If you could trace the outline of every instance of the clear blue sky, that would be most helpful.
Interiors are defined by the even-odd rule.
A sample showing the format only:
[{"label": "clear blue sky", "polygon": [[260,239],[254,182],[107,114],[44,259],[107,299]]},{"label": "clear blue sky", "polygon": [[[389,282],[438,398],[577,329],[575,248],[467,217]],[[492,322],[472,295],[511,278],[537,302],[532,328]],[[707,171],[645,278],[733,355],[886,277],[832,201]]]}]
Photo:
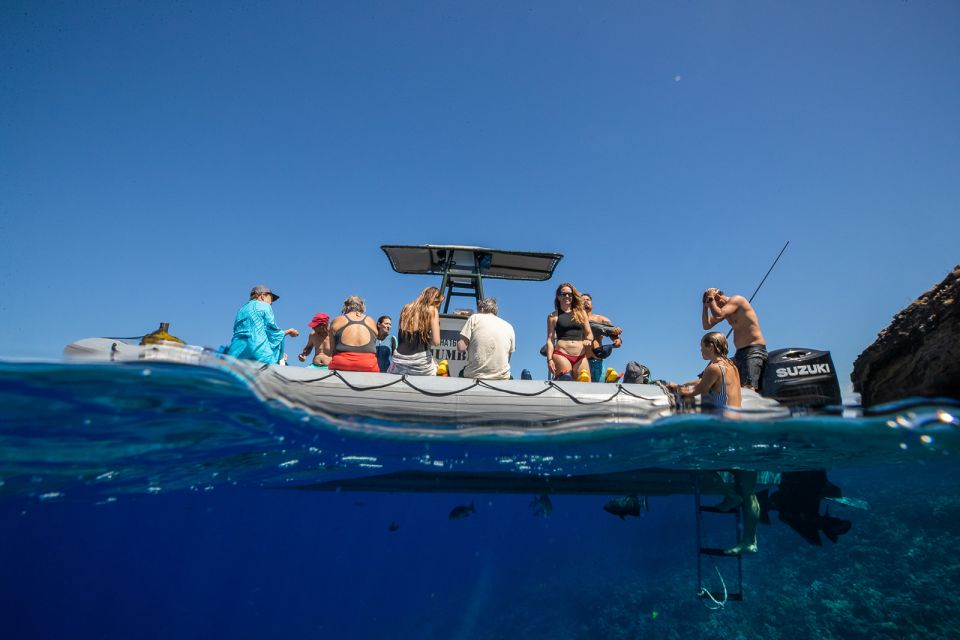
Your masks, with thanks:
[{"label": "clear blue sky", "polygon": [[371,314],[392,313],[435,279],[394,274],[378,245],[449,243],[565,253],[555,278],[547,283],[488,283],[519,336],[515,367],[544,371],[539,355],[554,287],[565,279],[594,294],[597,310],[625,327],[625,344],[610,364],[640,360],[658,377],[688,378],[699,370],[700,294],[708,285],[749,295],[786,239],[791,245],[755,302],[770,348],[805,346],[831,349],[845,384],[854,358],[902,307],[945,276],[960,258],[960,3],[872,1],[835,3],[705,2],[303,2],[251,3],[99,2],[4,2],[0,12],[0,357],[58,357],[66,343],[82,337],[140,335],[168,320],[175,335],[211,347],[228,342],[234,313],[255,283],[267,283],[283,296],[275,307],[279,324],[302,329],[318,309],[333,313],[352,292],[366,297]]}]

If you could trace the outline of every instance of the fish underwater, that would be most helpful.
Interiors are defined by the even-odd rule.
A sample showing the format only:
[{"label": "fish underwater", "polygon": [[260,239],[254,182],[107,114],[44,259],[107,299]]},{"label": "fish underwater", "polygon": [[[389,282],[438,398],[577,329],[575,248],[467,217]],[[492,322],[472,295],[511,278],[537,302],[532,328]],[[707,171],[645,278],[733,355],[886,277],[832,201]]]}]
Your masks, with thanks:
[{"label": "fish underwater", "polygon": [[391,521],[388,527],[388,531],[392,533],[392,532],[396,532],[400,527],[399,523],[395,521]]},{"label": "fish underwater", "polygon": [[448,520],[459,520],[468,517],[471,513],[475,514],[477,513],[473,502],[471,502],[469,506],[463,505],[458,505],[451,510],[448,516]]},{"label": "fish underwater", "polygon": [[620,517],[622,521],[626,516],[632,516],[639,517],[643,511],[649,512],[648,500],[646,496],[642,497],[635,495],[631,495],[614,499],[609,501],[603,506],[603,510],[616,516]]},{"label": "fish underwater", "polygon": [[544,493],[539,496],[534,498],[529,504],[532,509],[533,515],[547,517],[551,515],[553,511],[553,507],[552,502],[548,494]]}]

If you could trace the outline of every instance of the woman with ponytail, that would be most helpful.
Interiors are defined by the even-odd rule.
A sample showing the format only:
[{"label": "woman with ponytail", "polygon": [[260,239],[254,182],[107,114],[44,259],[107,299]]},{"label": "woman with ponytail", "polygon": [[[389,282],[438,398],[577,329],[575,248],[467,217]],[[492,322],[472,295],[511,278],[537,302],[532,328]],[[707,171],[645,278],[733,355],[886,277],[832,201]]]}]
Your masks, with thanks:
[{"label": "woman with ponytail", "polygon": [[724,334],[717,332],[711,332],[704,335],[700,343],[701,358],[710,362],[698,380],[673,386],[682,396],[689,397],[701,395],[701,406],[705,409],[723,409],[727,407],[741,407],[740,378],[736,365],[728,356],[728,344]]}]

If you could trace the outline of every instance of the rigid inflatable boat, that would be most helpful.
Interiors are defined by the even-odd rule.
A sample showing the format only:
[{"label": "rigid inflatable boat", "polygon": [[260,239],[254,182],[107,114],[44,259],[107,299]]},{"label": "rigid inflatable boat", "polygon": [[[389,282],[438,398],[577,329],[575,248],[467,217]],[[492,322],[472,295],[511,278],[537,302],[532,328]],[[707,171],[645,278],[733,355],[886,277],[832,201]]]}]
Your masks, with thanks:
[{"label": "rigid inflatable boat", "polygon": [[[658,384],[634,384],[520,380],[485,381],[457,377],[465,365],[465,354],[456,350],[459,333],[473,309],[449,309],[453,298],[468,298],[476,304],[484,297],[483,280],[494,279],[537,281],[549,280],[563,255],[555,253],[522,252],[450,245],[382,245],[382,250],[397,273],[440,276],[445,300],[440,316],[441,344],[433,349],[436,359],[449,361],[449,377],[402,376],[382,373],[338,372],[301,367],[268,365],[237,360],[208,349],[154,339],[155,344],[130,344],[120,339],[88,338],[66,346],[65,355],[73,360],[125,362],[148,361],[186,364],[228,370],[243,380],[260,399],[323,417],[349,421],[366,420],[396,425],[407,424],[506,429],[576,429],[651,422],[679,411],[697,408],[679,406],[679,399]],[[764,380],[767,398],[743,389],[741,413],[776,411],[788,405],[819,406],[840,403],[839,387],[829,353],[808,349],[785,349],[771,352]],[[157,335],[173,341],[162,324]]]}]

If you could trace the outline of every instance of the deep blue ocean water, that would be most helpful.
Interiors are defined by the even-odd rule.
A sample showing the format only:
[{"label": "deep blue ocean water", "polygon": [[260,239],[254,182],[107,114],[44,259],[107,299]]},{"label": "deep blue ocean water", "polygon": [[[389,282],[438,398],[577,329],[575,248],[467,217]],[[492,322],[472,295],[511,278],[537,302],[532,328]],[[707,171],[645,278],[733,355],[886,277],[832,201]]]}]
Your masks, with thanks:
[{"label": "deep blue ocean water", "polygon": [[[234,378],[196,367],[0,362],[0,636],[7,638],[262,638],[266,637],[353,638],[903,638],[954,637],[960,614],[960,561],[955,554],[960,538],[960,434],[957,405],[944,401],[891,406],[878,415],[780,417],[737,422],[701,415],[678,416],[655,424],[575,436],[503,439],[376,437],[262,403]],[[814,546],[776,516],[759,528],[759,553],[743,558],[744,602],[729,602],[722,611],[709,611],[697,596],[695,513],[692,495],[649,496],[649,511],[622,520],[602,510],[612,495],[552,495],[552,513],[538,516],[529,493],[369,493],[303,490],[312,485],[395,471],[506,472],[519,478],[613,473],[651,467],[675,470],[753,468],[782,472],[823,469],[851,504],[824,500],[818,511],[850,522],[849,531]],[[720,546],[734,541],[728,516],[708,516],[710,537]],[[729,587],[736,576],[732,559],[715,561]],[[451,521],[451,508],[472,503],[477,513]],[[710,560],[704,565],[711,587],[720,587]]]}]

